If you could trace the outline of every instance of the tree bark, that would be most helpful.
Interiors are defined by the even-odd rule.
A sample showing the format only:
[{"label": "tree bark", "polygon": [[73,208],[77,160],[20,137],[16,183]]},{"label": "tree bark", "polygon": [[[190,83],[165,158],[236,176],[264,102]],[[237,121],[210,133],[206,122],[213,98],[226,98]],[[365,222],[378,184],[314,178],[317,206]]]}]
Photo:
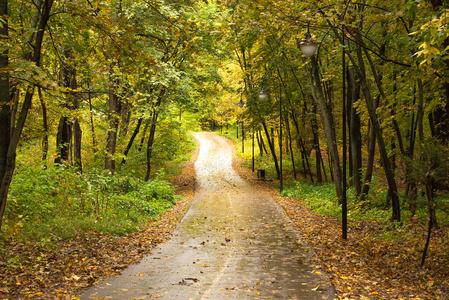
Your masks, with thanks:
[{"label": "tree bark", "polygon": [[336,141],[336,137],[334,127],[332,113],[329,108],[324,97],[324,94],[319,74],[318,64],[314,56],[312,56],[311,59],[312,70],[310,75],[309,73],[309,80],[311,84],[314,88],[312,89],[313,95],[315,102],[318,106],[322,124],[325,132],[328,148],[330,158],[333,169],[333,178],[336,190],[337,196],[340,201],[343,195],[342,184],[342,174]]},{"label": "tree bark", "polygon": [[48,126],[47,109],[45,101],[44,101],[41,88],[38,88],[38,93],[41,106],[42,110],[43,126],[44,136],[42,142],[42,160],[44,164],[44,167],[46,167],[46,163],[48,152],[48,145],[49,147],[48,140]]},{"label": "tree bark", "polygon": [[362,146],[361,127],[361,123],[360,118],[354,106],[355,102],[360,99],[360,86],[357,82],[355,78],[354,70],[350,68],[348,71],[348,75],[349,91],[348,95],[349,99],[348,103],[349,117],[349,127],[350,147],[352,171],[352,176],[356,194],[358,197],[361,193],[362,186],[361,181],[362,157]]},{"label": "tree bark", "polygon": [[[372,124],[369,132],[368,149],[368,157],[367,161],[365,174],[364,178],[364,182],[362,188],[360,196],[360,201],[363,202],[366,198],[368,194],[370,188],[370,184],[372,180],[372,177],[374,166],[375,151],[376,145],[376,133],[373,129],[373,128]],[[376,100],[374,105],[377,109],[378,104],[378,100],[377,102]]]},{"label": "tree bark", "polygon": [[108,116],[109,124],[107,140],[107,152],[105,162],[105,169],[114,172],[115,168],[115,160],[114,156],[116,151],[117,137],[117,132],[119,124],[118,114],[119,100],[117,95],[115,92],[117,84],[116,80],[112,78],[113,74],[113,67],[111,66],[110,74],[109,95],[109,107]]},{"label": "tree bark", "polygon": [[[71,65],[72,57],[72,50],[69,48],[63,50],[63,61],[61,61],[60,80],[63,87],[68,89],[65,94],[68,99],[61,107],[72,110],[77,109],[77,102],[72,90],[76,89],[76,69]],[[67,117],[68,112],[64,111],[64,115],[60,117],[57,135],[56,138],[56,147],[58,155],[55,159],[55,163],[58,164],[69,163],[70,159],[70,149],[72,138],[72,123],[68,116]]]},{"label": "tree bark", "polygon": [[143,119],[144,118],[139,118],[137,124],[135,130],[134,130],[129,142],[124,152],[124,157],[121,163],[121,165],[124,165],[126,161],[126,158],[130,150],[135,139],[139,132]]},{"label": "tree bark", "polygon": [[294,155],[292,147],[292,139],[290,127],[290,122],[288,116],[287,114],[286,119],[286,127],[288,135],[288,147],[291,157],[292,167],[295,181],[297,179],[297,175],[296,171]]},{"label": "tree bark", "polygon": [[[7,200],[9,187],[14,173],[16,160],[16,151],[31,104],[32,98],[34,91],[34,86],[29,86],[26,91],[25,97],[20,111],[17,120],[12,128],[7,132],[11,133],[9,138],[0,133],[0,138],[6,138],[0,141],[4,148],[7,145],[6,158],[3,147],[0,159],[2,162],[4,171],[0,174],[1,178],[0,191],[0,230]],[[33,52],[30,56],[31,61],[38,66],[40,65],[41,54],[42,50],[42,44],[46,26],[50,17],[51,8],[53,4],[53,0],[46,0],[43,5],[40,15],[40,19],[36,36],[33,46]],[[0,87],[0,103],[2,107],[6,104],[4,96],[6,95],[5,87],[6,89],[6,80],[9,78],[7,73],[5,77],[1,82]],[[7,24],[7,0],[0,0],[0,16],[5,19],[5,24]],[[8,66],[6,53],[0,54],[0,64],[6,64]],[[7,27],[2,25],[0,38],[8,36]],[[0,113],[1,123],[5,122],[3,114]],[[10,101],[8,94],[7,101]],[[0,126],[5,126],[5,123]],[[9,86],[8,91],[9,94]]]},{"label": "tree bark", "polygon": [[376,111],[372,95],[367,82],[366,77],[364,62],[360,45],[356,47],[357,56],[359,65],[354,67],[357,68],[360,79],[362,90],[365,97],[365,101],[372,124],[373,130],[375,131],[383,166],[388,185],[391,192],[393,213],[392,211],[392,220],[400,222],[400,207],[398,191],[395,179],[389,163],[389,159],[382,133],[379,121],[377,117]]},{"label": "tree bark", "polygon": [[82,131],[78,120],[76,119],[72,122],[73,134],[73,153],[74,157],[73,161],[73,165],[76,169],[78,173],[82,174],[82,159],[81,155],[82,145]]},{"label": "tree bark", "polygon": [[273,141],[270,139],[270,135],[268,131],[268,129],[265,123],[266,122],[262,122],[263,127],[266,135],[269,146],[274,162],[277,175],[277,179],[281,178],[280,177],[280,170],[277,157],[276,155]]},{"label": "tree bark", "polygon": [[323,181],[321,164],[323,160],[321,153],[320,143],[319,139],[318,130],[318,122],[316,116],[317,112],[315,103],[312,108],[313,109],[311,119],[311,126],[313,137],[313,146],[315,153],[316,162],[315,163],[317,182],[318,183],[322,183]]},{"label": "tree bark", "polygon": [[69,123],[68,117],[62,116],[64,117],[60,117],[56,139],[57,151],[58,155],[55,159],[55,164],[64,164],[64,162],[68,162],[69,158],[70,145],[71,137],[71,127]]},{"label": "tree bark", "polygon": [[[8,51],[0,52],[0,70],[1,74],[0,79],[0,179],[4,179],[8,169],[7,159],[8,155],[8,147],[10,143],[11,122],[10,117],[10,81],[7,69],[9,65],[9,60]],[[0,0],[0,17],[1,21],[0,28],[0,41],[6,43],[8,38],[8,0]],[[6,206],[7,194],[4,197],[3,192],[0,196],[0,231],[4,212]],[[2,189],[3,187],[3,181],[2,183]]]},{"label": "tree bark", "polygon": [[157,124],[158,114],[159,113],[155,112],[153,114],[152,122],[151,120],[150,132],[147,144],[147,169],[145,179],[145,181],[148,181],[151,173],[152,159],[153,150],[154,140],[156,129]]}]

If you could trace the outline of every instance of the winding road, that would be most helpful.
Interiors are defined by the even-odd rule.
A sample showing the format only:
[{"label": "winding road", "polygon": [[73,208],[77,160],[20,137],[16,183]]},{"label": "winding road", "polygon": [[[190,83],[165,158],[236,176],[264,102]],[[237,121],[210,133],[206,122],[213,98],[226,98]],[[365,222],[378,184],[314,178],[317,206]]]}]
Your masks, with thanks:
[{"label": "winding road", "polygon": [[323,274],[313,263],[313,251],[299,241],[291,223],[280,206],[269,196],[258,193],[253,187],[238,176],[232,167],[232,156],[233,150],[226,139],[212,133],[194,133],[200,145],[198,158],[195,164],[197,175],[197,187],[194,201],[170,240],[154,249],[152,254],[139,263],[124,270],[121,275],[104,280],[84,293],[81,299],[150,299],[155,298],[168,299],[336,299],[333,287]]}]

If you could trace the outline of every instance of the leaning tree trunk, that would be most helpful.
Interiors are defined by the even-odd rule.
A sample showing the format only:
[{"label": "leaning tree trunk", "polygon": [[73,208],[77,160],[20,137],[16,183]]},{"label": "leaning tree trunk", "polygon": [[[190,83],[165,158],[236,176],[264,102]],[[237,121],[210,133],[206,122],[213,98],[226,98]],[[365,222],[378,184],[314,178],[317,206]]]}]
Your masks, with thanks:
[{"label": "leaning tree trunk", "polygon": [[151,174],[152,160],[153,148],[156,129],[157,125],[158,115],[159,115],[158,108],[161,106],[163,97],[166,93],[166,89],[162,88],[159,93],[158,98],[155,104],[154,104],[152,117],[151,121],[150,132],[147,144],[147,169],[145,178],[145,182],[149,180]]},{"label": "leaning tree trunk", "polygon": [[337,196],[341,202],[343,194],[342,185],[342,174],[336,141],[336,137],[334,127],[332,113],[329,109],[324,97],[324,92],[322,87],[320,78],[319,74],[318,63],[313,55],[311,58],[312,71],[309,75],[309,80],[313,87],[312,91],[313,97],[318,107],[321,118],[322,123],[325,133],[330,157],[333,169],[333,177],[334,183],[336,190]]},{"label": "leaning tree trunk", "polygon": [[143,118],[139,118],[135,129],[133,132],[133,133],[124,152],[124,157],[122,160],[121,165],[124,165],[126,161],[126,158],[129,152],[130,151],[135,139],[137,136],[140,130],[141,125],[143,120]]},{"label": "leaning tree trunk", "polygon": [[[16,151],[25,123],[31,104],[34,91],[34,86],[29,86],[26,91],[25,97],[20,111],[14,126],[11,131],[11,124],[6,126],[10,128],[5,132],[10,133],[9,137],[1,131],[0,136],[0,142],[2,151],[0,159],[0,174],[1,178],[0,189],[0,230],[6,205],[9,188],[15,168],[16,158]],[[40,66],[43,39],[46,26],[50,17],[51,8],[53,4],[53,0],[46,0],[43,4],[42,10],[39,12],[40,18],[36,34],[33,45],[33,52],[29,55],[30,59],[36,66]],[[8,76],[1,76],[0,85],[0,105],[4,106],[9,99],[9,89],[8,87],[8,95],[6,91]],[[0,0],[0,17],[7,21],[7,0]],[[7,57],[7,53],[0,53],[0,67],[8,66]],[[8,33],[5,25],[0,30],[0,38],[8,37]],[[0,126],[5,127],[4,115],[0,114]],[[7,144],[7,150],[5,154],[5,150]]]},{"label": "leaning tree trunk", "polygon": [[429,219],[427,236],[425,245],[421,261],[421,266],[423,266],[425,262],[426,257],[428,248],[430,243],[432,228],[438,228],[438,224],[436,218],[435,210],[434,193],[433,187],[434,185],[434,181],[429,174],[427,176],[425,181],[427,200],[428,198]]},{"label": "leaning tree trunk", "polygon": [[270,139],[270,135],[269,133],[266,125],[265,122],[262,122],[263,127],[266,135],[269,146],[274,162],[277,175],[277,178],[280,179],[280,170],[277,157],[275,152],[274,145],[273,141]]},{"label": "leaning tree trunk", "polygon": [[373,129],[375,132],[379,148],[379,152],[381,157],[382,163],[389,188],[391,192],[392,202],[392,220],[400,222],[400,205],[398,191],[394,175],[390,167],[388,154],[386,148],[382,133],[382,131],[377,115],[372,95],[367,82],[363,58],[360,45],[357,45],[356,49],[359,66],[357,68],[358,74],[360,78],[361,85],[368,111],[370,119],[371,120]]},{"label": "leaning tree trunk", "polygon": [[152,120],[150,128],[150,132],[147,144],[147,169],[145,179],[145,181],[148,181],[150,177],[152,164],[152,157],[153,151],[154,139],[156,130],[158,115],[159,114],[155,111],[154,110]]}]

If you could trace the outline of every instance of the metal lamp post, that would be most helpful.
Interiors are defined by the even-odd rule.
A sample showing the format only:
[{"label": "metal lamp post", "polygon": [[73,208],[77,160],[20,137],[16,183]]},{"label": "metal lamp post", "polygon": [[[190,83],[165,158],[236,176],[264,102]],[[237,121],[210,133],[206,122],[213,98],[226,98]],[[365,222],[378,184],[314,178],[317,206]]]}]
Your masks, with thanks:
[{"label": "metal lamp post", "polygon": [[[346,68],[345,53],[343,48],[342,56],[343,73],[342,80],[342,122],[343,127],[342,131],[343,145],[342,173],[342,188],[343,192],[342,199],[342,238],[347,240],[347,195],[346,188],[347,190],[346,179],[346,159],[347,155],[346,138],[346,76]],[[301,51],[306,57],[312,57],[315,53],[317,49],[317,43],[314,42],[309,31],[309,26],[310,22],[308,21],[307,32],[303,41],[298,44]],[[345,42],[344,25],[342,28],[343,47]]]}]

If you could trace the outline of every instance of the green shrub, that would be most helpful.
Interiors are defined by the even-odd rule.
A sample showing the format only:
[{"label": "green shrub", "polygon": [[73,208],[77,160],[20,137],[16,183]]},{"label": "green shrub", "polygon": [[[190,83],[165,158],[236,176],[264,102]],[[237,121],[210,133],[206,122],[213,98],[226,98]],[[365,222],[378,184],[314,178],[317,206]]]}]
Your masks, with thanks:
[{"label": "green shrub", "polygon": [[96,230],[104,233],[119,234],[124,234],[134,230],[149,221],[157,217],[176,203],[177,197],[173,187],[163,179],[163,172],[152,181],[145,182],[128,174],[111,175],[107,171],[94,169],[82,175],[77,174],[75,169],[64,167],[56,167],[45,169],[39,169],[24,166],[19,169],[12,182],[5,217],[5,232],[10,235],[20,235],[24,238],[40,239],[50,236],[57,238],[68,238],[86,230]]}]

